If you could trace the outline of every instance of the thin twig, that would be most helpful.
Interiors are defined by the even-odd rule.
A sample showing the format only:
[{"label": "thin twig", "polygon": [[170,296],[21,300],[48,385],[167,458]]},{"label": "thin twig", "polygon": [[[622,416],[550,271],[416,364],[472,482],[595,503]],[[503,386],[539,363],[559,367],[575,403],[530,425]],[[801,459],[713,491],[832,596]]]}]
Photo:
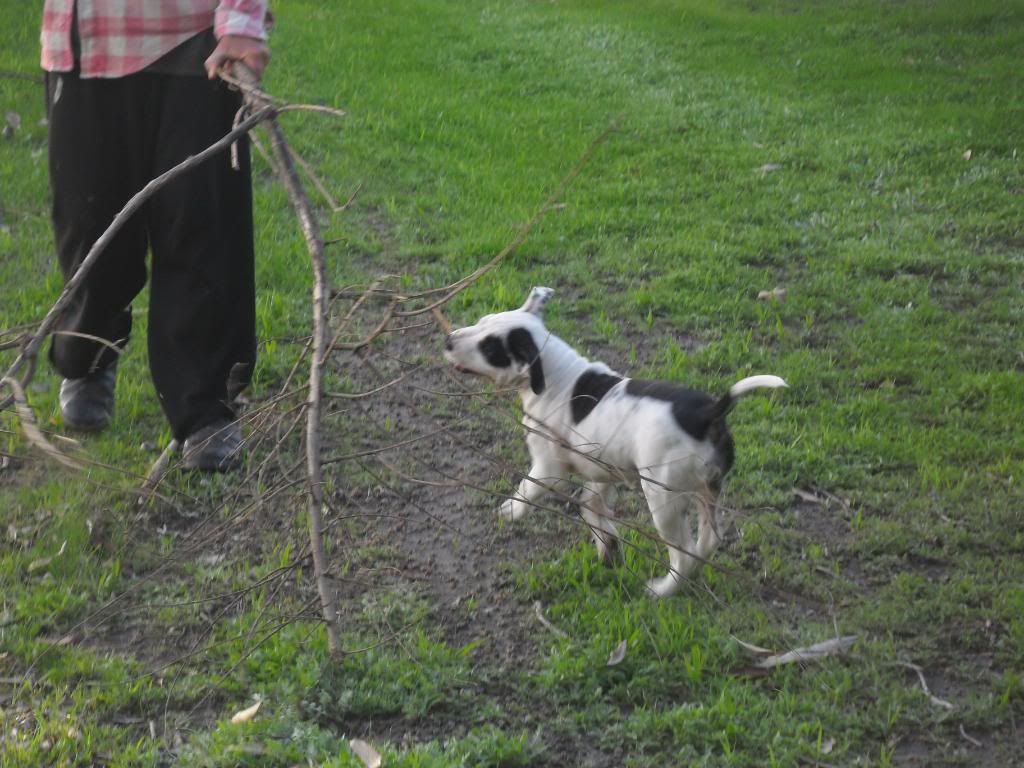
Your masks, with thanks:
[{"label": "thin twig", "polygon": [[432,312],[438,324],[446,335],[452,334],[453,326],[444,315],[441,311],[439,307],[433,307]]},{"label": "thin twig", "polygon": [[535,601],[533,606],[536,616],[542,625],[558,637],[566,638],[570,636],[567,633],[554,625],[544,616],[542,603],[539,601]]},{"label": "thin twig", "polygon": [[297,111],[302,111],[327,114],[337,117],[343,117],[347,114],[342,110],[321,105],[307,104],[286,104],[278,109],[279,113]]},{"label": "thin twig", "polygon": [[368,391],[356,393],[340,393],[324,392],[324,396],[337,399],[364,399],[379,393],[396,385],[404,380],[411,372],[406,372],[400,376],[386,383]]},{"label": "thin twig", "polygon": [[338,205],[319,176],[301,154],[292,149],[293,158],[302,169],[306,176],[325,199],[332,213],[339,213],[345,211],[354,198],[353,195],[344,205]]},{"label": "thin twig", "polygon": [[962,737],[967,741],[973,745],[978,748],[983,748],[983,743],[967,734],[962,723],[959,726],[959,732]]},{"label": "thin twig", "polygon": [[933,705],[941,707],[950,710],[955,709],[955,705],[932,694],[930,690],[924,675],[923,670],[919,665],[904,661],[895,662],[899,665],[912,670],[916,673],[923,691]]},{"label": "thin twig", "polygon": [[361,340],[356,342],[338,342],[329,347],[327,351],[336,350],[342,350],[355,351],[364,348],[370,344],[385,331],[386,328],[395,315],[395,310],[398,304],[397,300],[391,302],[385,311],[385,315],[375,328]]},{"label": "thin twig", "polygon": [[[327,578],[329,567],[323,542],[323,521],[324,499],[320,428],[323,364],[328,352],[327,304],[329,293],[321,232],[308,197],[297,174],[292,156],[282,131],[272,116],[266,126],[271,139],[271,152],[278,166],[279,178],[286,190],[297,217],[310,254],[314,278],[313,295],[313,335],[307,404],[306,449],[310,497],[308,522],[314,570],[326,630],[329,651],[333,657],[342,653],[334,591]],[[247,100],[261,111],[268,108],[265,95],[254,90],[258,79],[241,62],[235,62],[233,71],[235,77],[248,85]]]}]

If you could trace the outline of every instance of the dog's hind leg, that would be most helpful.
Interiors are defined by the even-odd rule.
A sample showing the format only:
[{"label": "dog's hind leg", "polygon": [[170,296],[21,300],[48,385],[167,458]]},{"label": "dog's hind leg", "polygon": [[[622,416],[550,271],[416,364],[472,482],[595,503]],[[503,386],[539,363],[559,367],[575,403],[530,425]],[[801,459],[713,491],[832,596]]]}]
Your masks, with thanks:
[{"label": "dog's hind leg", "polygon": [[584,485],[579,501],[579,509],[584,520],[590,529],[600,559],[607,565],[613,564],[618,547],[618,532],[612,520],[614,514],[607,504],[614,503],[614,487],[608,483],[589,482]]},{"label": "dog's hind leg", "polygon": [[694,556],[694,542],[687,514],[691,501],[690,492],[672,490],[650,480],[644,479],[642,485],[655,525],[664,543],[668,546],[670,571],[666,576],[649,580],[647,589],[656,597],[668,597],[678,592],[683,581],[695,567],[698,561]]},{"label": "dog's hind leg", "polygon": [[709,488],[704,492],[697,493],[694,500],[699,515],[698,534],[696,553],[702,561],[708,561],[721,544],[721,537],[718,529],[717,516],[717,502],[718,494]]}]

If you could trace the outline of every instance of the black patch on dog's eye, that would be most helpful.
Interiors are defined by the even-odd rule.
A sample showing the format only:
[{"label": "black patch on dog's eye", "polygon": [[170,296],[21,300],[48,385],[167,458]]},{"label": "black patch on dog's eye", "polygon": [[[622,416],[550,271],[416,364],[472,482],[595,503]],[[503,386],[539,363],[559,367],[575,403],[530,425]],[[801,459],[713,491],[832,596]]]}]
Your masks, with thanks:
[{"label": "black patch on dog's eye", "polygon": [[512,361],[506,351],[503,343],[497,336],[489,335],[479,342],[478,348],[485,359],[492,367],[499,368],[506,368],[510,366]]},{"label": "black patch on dog's eye", "polygon": [[626,392],[637,397],[649,397],[671,403],[673,416],[679,427],[696,439],[703,440],[708,436],[709,429],[716,420],[712,416],[712,407],[715,402],[711,396],[699,391],[687,389],[671,382],[638,380],[634,379],[627,383]]},{"label": "black patch on dog's eye", "polygon": [[546,384],[539,351],[530,332],[524,328],[516,328],[508,333],[508,348],[513,358],[522,363],[530,365],[530,382],[532,391],[539,395],[544,391]]},{"label": "black patch on dog's eye", "polygon": [[621,377],[611,374],[588,370],[583,373],[576,381],[570,403],[573,422],[578,424],[589,415],[593,409],[609,390],[621,381]]}]

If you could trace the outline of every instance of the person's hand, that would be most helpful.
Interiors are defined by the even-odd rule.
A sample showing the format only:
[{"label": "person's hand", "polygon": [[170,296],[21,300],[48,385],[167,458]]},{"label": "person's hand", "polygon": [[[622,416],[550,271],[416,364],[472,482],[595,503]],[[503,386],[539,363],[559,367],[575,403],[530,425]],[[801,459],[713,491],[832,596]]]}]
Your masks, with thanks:
[{"label": "person's hand", "polygon": [[226,35],[220,39],[216,48],[206,61],[205,66],[209,79],[214,79],[217,75],[217,71],[223,66],[232,62],[238,61],[244,64],[256,75],[257,79],[261,79],[270,59],[270,50],[264,41],[248,37],[233,35]]}]

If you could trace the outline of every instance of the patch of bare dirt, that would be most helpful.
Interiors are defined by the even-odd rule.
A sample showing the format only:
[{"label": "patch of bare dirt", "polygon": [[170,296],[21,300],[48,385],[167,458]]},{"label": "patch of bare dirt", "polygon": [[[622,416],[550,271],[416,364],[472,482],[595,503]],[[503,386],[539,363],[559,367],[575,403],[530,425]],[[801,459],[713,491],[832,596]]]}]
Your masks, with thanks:
[{"label": "patch of bare dirt", "polygon": [[385,355],[373,355],[371,366],[354,357],[347,365],[356,390],[368,391],[407,372],[408,378],[373,397],[357,401],[347,417],[363,425],[377,425],[376,433],[361,442],[367,451],[390,445],[401,447],[360,458],[357,464],[377,497],[369,504],[363,501],[366,544],[392,549],[390,581],[407,584],[434,606],[432,617],[449,643],[458,646],[476,642],[475,660],[486,666],[530,667],[536,660],[535,636],[545,631],[536,618],[532,604],[517,589],[511,572],[570,547],[582,534],[567,510],[542,510],[514,524],[500,522],[495,513],[504,495],[511,492],[527,461],[512,395],[487,394],[479,380],[457,376],[441,363],[441,333],[436,326],[408,332],[387,342]]},{"label": "patch of bare dirt", "polygon": [[901,768],[985,768],[991,767],[1020,768],[1024,765],[1024,730],[1015,727],[1004,733],[993,733],[975,728],[969,730],[950,723],[939,732],[910,734],[897,739],[892,754],[892,764]]}]

